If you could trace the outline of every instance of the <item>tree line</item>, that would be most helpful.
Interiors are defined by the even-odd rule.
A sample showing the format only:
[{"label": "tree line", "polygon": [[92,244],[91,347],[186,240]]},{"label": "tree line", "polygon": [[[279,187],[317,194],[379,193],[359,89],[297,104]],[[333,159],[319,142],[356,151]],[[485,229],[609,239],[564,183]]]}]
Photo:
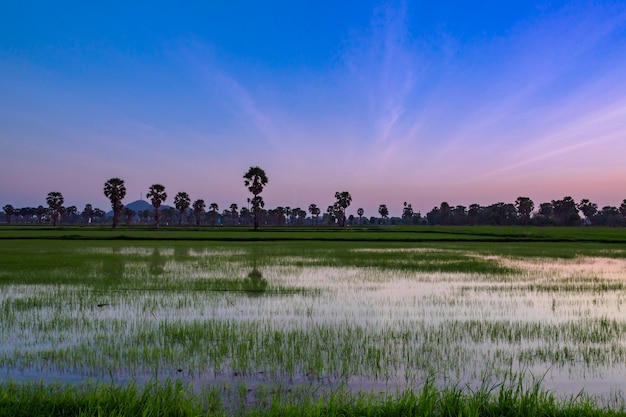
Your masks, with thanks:
[{"label": "tree line", "polygon": [[25,223],[51,223],[56,226],[63,219],[68,224],[110,223],[114,229],[122,219],[127,225],[138,222],[152,225],[157,228],[163,223],[174,224],[253,226],[255,230],[260,226],[305,225],[334,225],[342,227],[349,225],[409,224],[416,225],[501,225],[574,226],[579,225],[626,226],[626,198],[619,207],[607,206],[600,208],[588,199],[584,199],[577,203],[570,196],[539,204],[536,211],[534,202],[529,197],[519,197],[512,203],[499,202],[484,207],[478,204],[450,206],[446,201],[435,207],[424,216],[414,211],[410,203],[403,202],[401,217],[389,217],[389,210],[386,204],[380,204],[377,216],[366,217],[363,207],[356,210],[357,216],[346,214],[353,199],[348,191],[335,192],[335,203],[328,206],[324,213],[314,202],[310,204],[308,210],[281,206],[267,210],[261,193],[269,180],[264,170],[257,166],[251,168],[243,175],[244,185],[252,195],[241,209],[235,202],[221,212],[217,203],[212,203],[207,207],[204,200],[198,199],[192,202],[188,193],[181,191],[175,195],[173,201],[174,207],[162,207],[168,196],[163,184],[154,184],[150,186],[146,195],[152,205],[152,210],[133,210],[123,204],[126,193],[125,181],[116,177],[104,182],[103,193],[110,200],[113,216],[108,219],[104,211],[88,203],[81,213],[75,206],[65,207],[63,194],[55,190],[47,194],[46,206],[15,208],[10,203],[3,207],[5,220],[9,225],[13,221]]}]

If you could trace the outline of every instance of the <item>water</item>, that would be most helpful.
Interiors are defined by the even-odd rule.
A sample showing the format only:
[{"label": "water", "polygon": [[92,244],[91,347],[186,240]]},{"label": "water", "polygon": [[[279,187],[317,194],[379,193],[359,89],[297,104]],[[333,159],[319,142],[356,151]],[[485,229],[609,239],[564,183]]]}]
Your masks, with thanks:
[{"label": "water", "polygon": [[[589,256],[566,260],[486,257],[518,272],[503,274],[411,271],[403,267],[318,266],[321,255],[260,258],[243,249],[197,248],[129,248],[86,248],[78,256],[94,256],[90,269],[71,272],[85,277],[77,285],[5,285],[0,296],[0,379],[125,382],[164,378],[180,379],[195,386],[246,383],[252,390],[267,383],[287,390],[305,386],[320,391],[343,386],[352,390],[390,391],[419,385],[433,375],[441,384],[454,383],[476,387],[488,380],[495,384],[507,373],[523,372],[529,380],[541,378],[544,386],[564,398],[582,391],[605,399],[626,391],[626,318],[622,285],[626,273],[626,260]],[[105,287],[92,284],[113,275],[116,283]],[[368,250],[375,254],[395,253],[393,249]],[[99,259],[98,255],[114,256],[114,263]],[[419,253],[424,250],[397,249],[401,253]]]}]

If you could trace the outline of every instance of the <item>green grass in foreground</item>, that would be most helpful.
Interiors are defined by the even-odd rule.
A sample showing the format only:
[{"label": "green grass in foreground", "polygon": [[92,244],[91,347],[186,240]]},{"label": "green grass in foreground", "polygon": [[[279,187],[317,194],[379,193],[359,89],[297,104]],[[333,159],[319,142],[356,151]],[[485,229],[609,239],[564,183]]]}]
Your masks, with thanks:
[{"label": "green grass in foreground", "polygon": [[538,383],[526,390],[514,386],[485,388],[469,393],[457,387],[438,389],[429,381],[419,391],[406,391],[400,395],[383,397],[375,394],[351,394],[344,391],[333,393],[327,398],[274,399],[270,402],[259,401],[256,405],[242,404],[226,408],[214,391],[194,395],[186,386],[179,383],[149,384],[142,389],[134,385],[119,387],[107,385],[97,387],[81,388],[69,385],[20,384],[10,382],[0,385],[0,417],[39,416],[224,416],[232,415],[251,416],[483,416],[609,416],[626,415],[623,408],[618,410],[600,407],[589,398],[580,396],[566,400],[558,400],[548,392],[541,389]]}]

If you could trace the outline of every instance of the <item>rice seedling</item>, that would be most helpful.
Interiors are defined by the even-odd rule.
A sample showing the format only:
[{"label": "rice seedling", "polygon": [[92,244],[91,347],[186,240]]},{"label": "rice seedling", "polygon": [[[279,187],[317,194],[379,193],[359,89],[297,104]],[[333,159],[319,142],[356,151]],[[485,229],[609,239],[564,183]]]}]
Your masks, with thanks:
[{"label": "rice seedling", "polygon": [[[554,249],[557,256],[519,256],[528,250],[484,243],[472,251],[461,243],[431,244],[364,242],[281,242],[97,241],[88,242],[35,240],[0,241],[0,380],[35,381],[61,380],[75,384],[107,382],[121,388],[135,381],[141,387],[170,380],[229,405],[221,411],[249,413],[300,404],[319,410],[311,397],[340,408],[347,404],[358,409],[362,400],[373,410],[386,401],[386,395],[421,388],[437,391],[447,405],[439,411],[483,412],[486,406],[464,403],[470,397],[477,402],[483,394],[485,369],[492,369],[491,384],[517,372],[544,375],[542,382],[560,400],[584,390],[593,400],[605,405],[626,390],[621,377],[626,370],[626,319],[622,313],[625,265],[621,249],[593,249],[584,255],[564,256],[564,247]],[[446,391],[451,386],[467,387],[474,397],[457,390]],[[335,403],[338,393],[350,399],[345,405]],[[383,392],[382,397],[359,397],[369,392]],[[424,398],[425,410],[436,405]],[[433,386],[427,389],[423,381],[432,381]]]}]

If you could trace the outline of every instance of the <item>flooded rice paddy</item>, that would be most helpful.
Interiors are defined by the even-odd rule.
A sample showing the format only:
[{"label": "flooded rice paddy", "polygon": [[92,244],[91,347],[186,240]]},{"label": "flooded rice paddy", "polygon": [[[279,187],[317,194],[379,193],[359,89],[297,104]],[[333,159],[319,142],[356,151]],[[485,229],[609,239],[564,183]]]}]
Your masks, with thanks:
[{"label": "flooded rice paddy", "polygon": [[361,248],[344,250],[343,260],[338,262],[332,249],[310,249],[298,254],[244,247],[101,246],[72,248],[80,262],[51,262],[41,268],[0,268],[3,281],[0,297],[0,379],[78,382],[91,380],[116,382],[179,379],[199,389],[216,386],[244,391],[250,395],[263,390],[325,392],[341,387],[353,391],[390,391],[421,386],[426,378],[436,378],[439,384],[478,386],[520,373],[529,380],[542,378],[542,386],[564,397],[583,391],[601,398],[621,397],[626,390],[626,259],[612,256],[556,258],[518,258],[479,254],[471,251],[415,248]]}]

